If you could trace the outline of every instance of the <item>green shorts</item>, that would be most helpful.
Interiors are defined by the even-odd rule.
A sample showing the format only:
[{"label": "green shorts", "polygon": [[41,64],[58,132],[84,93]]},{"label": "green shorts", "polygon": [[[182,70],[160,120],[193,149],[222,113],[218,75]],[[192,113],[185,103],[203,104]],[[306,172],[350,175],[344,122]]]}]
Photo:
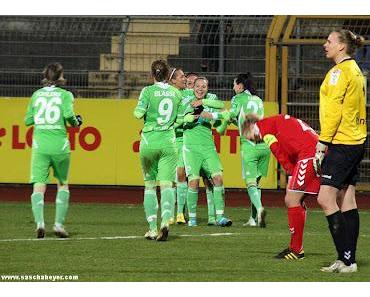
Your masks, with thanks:
[{"label": "green shorts", "polygon": [[49,184],[49,176],[50,168],[52,168],[54,173],[54,177],[58,180],[61,185],[68,184],[68,178],[70,163],[70,153],[60,154],[53,154],[53,155],[35,152],[36,151],[32,151],[31,164],[31,183],[38,183]]},{"label": "green shorts", "polygon": [[251,180],[256,181],[259,177],[267,175],[269,163],[270,155],[270,150],[268,146],[264,143],[260,143],[254,146],[249,144],[242,143],[241,146],[242,173],[243,180]]},{"label": "green shorts", "polygon": [[141,166],[144,178],[144,181],[171,181],[175,182],[176,178],[176,174],[177,154],[175,145],[170,147],[153,149],[146,147],[140,148],[140,156]]},{"label": "green shorts", "polygon": [[221,173],[223,170],[219,156],[217,153],[215,146],[189,145],[186,148],[184,144],[183,149],[184,159],[186,174],[188,177],[192,176],[199,177],[202,168],[206,176],[210,177],[217,173]]},{"label": "green shorts", "polygon": [[183,141],[182,136],[180,140],[180,138],[176,138],[177,153],[178,155],[177,163],[177,167],[185,167],[184,163],[183,154]]}]

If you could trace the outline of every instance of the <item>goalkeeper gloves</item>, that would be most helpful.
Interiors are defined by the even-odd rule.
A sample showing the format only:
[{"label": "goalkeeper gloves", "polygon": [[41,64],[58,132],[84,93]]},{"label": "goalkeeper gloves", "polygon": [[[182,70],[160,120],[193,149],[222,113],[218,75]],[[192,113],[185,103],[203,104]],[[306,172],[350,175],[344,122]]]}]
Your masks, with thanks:
[{"label": "goalkeeper gloves", "polygon": [[327,145],[319,141],[316,146],[316,151],[315,156],[313,162],[314,169],[317,175],[320,176],[322,172],[321,171],[321,166],[323,159],[324,159],[327,148]]},{"label": "goalkeeper gloves", "polygon": [[76,115],[77,123],[78,121],[78,126],[81,126],[83,122],[82,117],[81,115]]},{"label": "goalkeeper gloves", "polygon": [[263,138],[263,140],[269,147],[274,143],[278,141],[274,135],[270,134],[266,134]]}]

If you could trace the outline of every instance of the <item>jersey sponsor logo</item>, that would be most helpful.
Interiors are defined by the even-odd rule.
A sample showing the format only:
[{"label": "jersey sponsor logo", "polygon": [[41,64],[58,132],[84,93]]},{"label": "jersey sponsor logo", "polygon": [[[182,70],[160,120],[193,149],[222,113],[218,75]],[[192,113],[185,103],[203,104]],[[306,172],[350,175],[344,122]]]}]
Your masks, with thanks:
[{"label": "jersey sponsor logo", "polygon": [[356,117],[356,124],[359,125],[366,125],[366,119],[364,118],[359,118],[357,115]]},{"label": "jersey sponsor logo", "polygon": [[341,71],[340,69],[336,69],[334,70],[333,70],[330,76],[329,85],[336,85],[338,82],[340,77]]}]

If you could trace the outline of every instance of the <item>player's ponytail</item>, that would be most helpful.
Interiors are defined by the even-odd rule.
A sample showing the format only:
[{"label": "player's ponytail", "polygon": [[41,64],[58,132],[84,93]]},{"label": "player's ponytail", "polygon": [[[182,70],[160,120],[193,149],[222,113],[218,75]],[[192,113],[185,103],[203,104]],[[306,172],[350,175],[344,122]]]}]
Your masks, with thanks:
[{"label": "player's ponytail", "polygon": [[153,62],[151,66],[151,73],[153,78],[158,82],[163,82],[168,80],[169,72],[169,67],[166,62],[167,61],[161,60],[157,60]]},{"label": "player's ponytail", "polygon": [[333,31],[339,34],[338,35],[339,41],[346,44],[347,46],[346,53],[351,56],[355,54],[357,48],[358,48],[364,45],[364,40],[365,40],[363,36],[357,35],[350,31],[351,30],[349,30],[344,29],[340,30]]},{"label": "player's ponytail", "polygon": [[356,35],[355,37],[355,41],[354,42],[357,47],[358,48],[363,46],[364,45],[365,39],[364,37],[360,35]]},{"label": "player's ponytail", "polygon": [[41,83],[45,86],[49,86],[53,85],[57,86],[59,85],[63,85],[67,82],[66,81],[63,76],[63,72],[64,72],[63,66],[59,63],[52,63],[47,65],[43,71],[44,78]]},{"label": "player's ponytail", "polygon": [[237,84],[241,84],[244,86],[244,90],[248,90],[252,95],[257,95],[257,93],[254,84],[254,79],[251,73],[249,72],[245,73],[238,74],[238,75],[235,79],[235,83]]}]

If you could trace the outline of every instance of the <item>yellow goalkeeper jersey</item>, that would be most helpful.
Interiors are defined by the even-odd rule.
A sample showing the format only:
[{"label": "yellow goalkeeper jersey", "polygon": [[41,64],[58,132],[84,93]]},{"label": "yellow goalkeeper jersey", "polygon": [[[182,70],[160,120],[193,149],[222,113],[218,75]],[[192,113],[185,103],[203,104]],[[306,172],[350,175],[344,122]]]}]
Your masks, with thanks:
[{"label": "yellow goalkeeper jersey", "polygon": [[364,143],[367,135],[366,116],[366,81],[356,62],[352,59],[346,59],[332,68],[327,74],[320,88],[320,106],[319,113],[321,130],[319,140],[327,143],[352,145]]}]

